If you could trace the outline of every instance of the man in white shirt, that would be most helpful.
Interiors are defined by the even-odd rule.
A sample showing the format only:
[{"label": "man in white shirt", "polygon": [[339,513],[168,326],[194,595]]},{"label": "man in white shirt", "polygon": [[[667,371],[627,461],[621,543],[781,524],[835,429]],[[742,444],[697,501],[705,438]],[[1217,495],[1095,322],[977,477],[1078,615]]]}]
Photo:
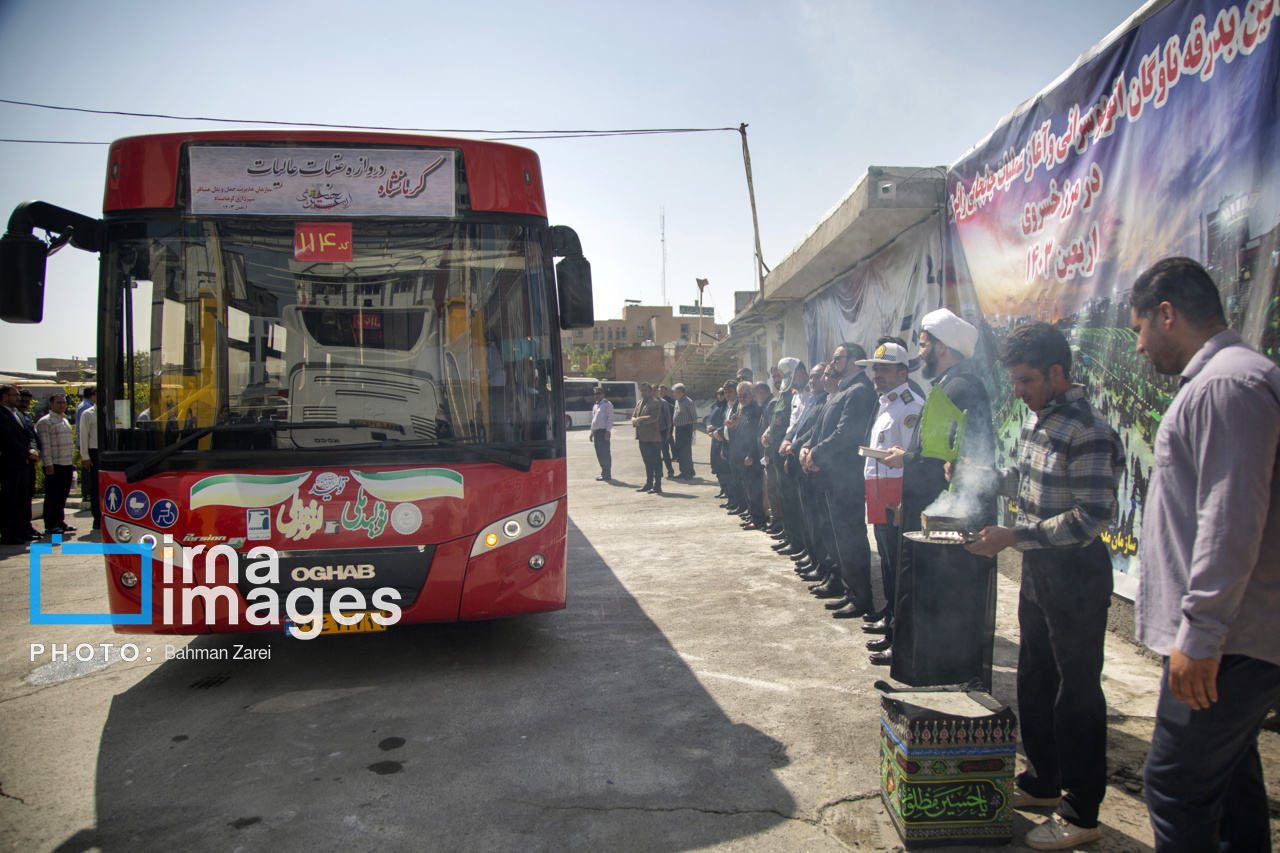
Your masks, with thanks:
[{"label": "man in white shirt", "polygon": [[92,526],[95,530],[101,527],[98,480],[98,442],[97,427],[98,413],[95,394],[93,404],[81,414],[79,421],[79,447],[83,466],[82,475],[85,489],[88,493],[93,521]]},{"label": "man in white shirt", "polygon": [[611,434],[613,423],[614,410],[612,404],[605,398],[603,386],[597,385],[594,390],[594,402],[591,419],[589,440],[594,444],[597,458],[601,468],[601,475],[594,479],[598,481],[611,481]]}]

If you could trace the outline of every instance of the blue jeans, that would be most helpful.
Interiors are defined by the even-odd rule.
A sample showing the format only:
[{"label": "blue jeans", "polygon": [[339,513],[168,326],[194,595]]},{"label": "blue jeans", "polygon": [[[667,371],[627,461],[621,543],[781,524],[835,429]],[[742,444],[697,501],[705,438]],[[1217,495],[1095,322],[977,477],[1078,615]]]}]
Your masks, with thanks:
[{"label": "blue jeans", "polygon": [[1174,697],[1168,687],[1168,662],[1166,658],[1157,711],[1157,721],[1145,770],[1146,797],[1158,853],[1216,851],[1242,853],[1271,850],[1268,804],[1257,741],[1259,726],[1280,696],[1280,666],[1241,655],[1224,655],[1217,676],[1218,701],[1198,712]]}]

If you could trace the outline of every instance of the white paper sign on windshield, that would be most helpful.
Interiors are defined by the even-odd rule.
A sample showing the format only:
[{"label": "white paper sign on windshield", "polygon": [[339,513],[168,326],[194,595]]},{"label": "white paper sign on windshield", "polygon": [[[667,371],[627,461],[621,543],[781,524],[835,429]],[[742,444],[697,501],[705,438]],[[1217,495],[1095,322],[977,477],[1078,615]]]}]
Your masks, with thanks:
[{"label": "white paper sign on windshield", "polygon": [[213,215],[368,216],[454,217],[456,193],[455,150],[292,148],[193,146],[189,149],[191,213]]}]

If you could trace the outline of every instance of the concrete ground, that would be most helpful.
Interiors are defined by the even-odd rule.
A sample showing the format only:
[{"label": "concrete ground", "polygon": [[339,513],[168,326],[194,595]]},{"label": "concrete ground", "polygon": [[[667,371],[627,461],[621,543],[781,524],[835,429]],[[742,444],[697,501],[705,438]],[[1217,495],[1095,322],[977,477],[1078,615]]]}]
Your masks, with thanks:
[{"label": "concrete ground", "polygon": [[[564,612],[489,623],[396,628],[381,634],[298,642],[277,634],[195,638],[125,637],[98,626],[30,626],[26,549],[0,548],[0,849],[76,852],[95,850],[751,850],[894,850],[901,845],[879,801],[877,680],[886,674],[868,664],[859,626],[831,619],[760,533],[746,533],[716,506],[714,482],[667,483],[663,497],[634,492],[644,476],[631,430],[615,431],[614,483],[601,483],[585,430],[570,434],[570,600]],[[1088,851],[1147,851],[1152,846],[1140,781],[1153,713],[1159,666],[1119,635],[1109,635],[1104,686],[1108,700],[1111,783],[1103,809],[1104,839]],[[102,568],[96,559],[56,554],[41,561],[44,612],[95,612],[104,606]],[[1001,576],[996,659],[996,698],[1015,704],[1016,582]],[[99,652],[92,661],[53,662],[30,645],[119,643],[138,641],[141,655],[133,662]],[[1273,825],[1280,834],[1280,734],[1263,732],[1262,747],[1272,798]],[[165,660],[165,649],[189,643],[192,650],[234,652],[237,644],[271,657],[265,660]],[[1025,811],[1014,822],[1017,839],[1040,817]],[[707,440],[694,448],[699,471],[706,475]],[[71,522],[88,531],[86,512]]]}]

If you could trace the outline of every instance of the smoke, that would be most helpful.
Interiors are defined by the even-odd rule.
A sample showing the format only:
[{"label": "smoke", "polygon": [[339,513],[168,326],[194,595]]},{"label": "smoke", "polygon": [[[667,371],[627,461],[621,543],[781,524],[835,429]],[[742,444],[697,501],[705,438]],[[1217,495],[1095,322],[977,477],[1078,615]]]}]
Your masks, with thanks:
[{"label": "smoke", "polygon": [[985,509],[995,495],[997,484],[996,472],[991,468],[962,462],[954,465],[950,491],[945,490],[923,511],[926,516],[964,519],[969,529],[976,529],[984,524]]}]

